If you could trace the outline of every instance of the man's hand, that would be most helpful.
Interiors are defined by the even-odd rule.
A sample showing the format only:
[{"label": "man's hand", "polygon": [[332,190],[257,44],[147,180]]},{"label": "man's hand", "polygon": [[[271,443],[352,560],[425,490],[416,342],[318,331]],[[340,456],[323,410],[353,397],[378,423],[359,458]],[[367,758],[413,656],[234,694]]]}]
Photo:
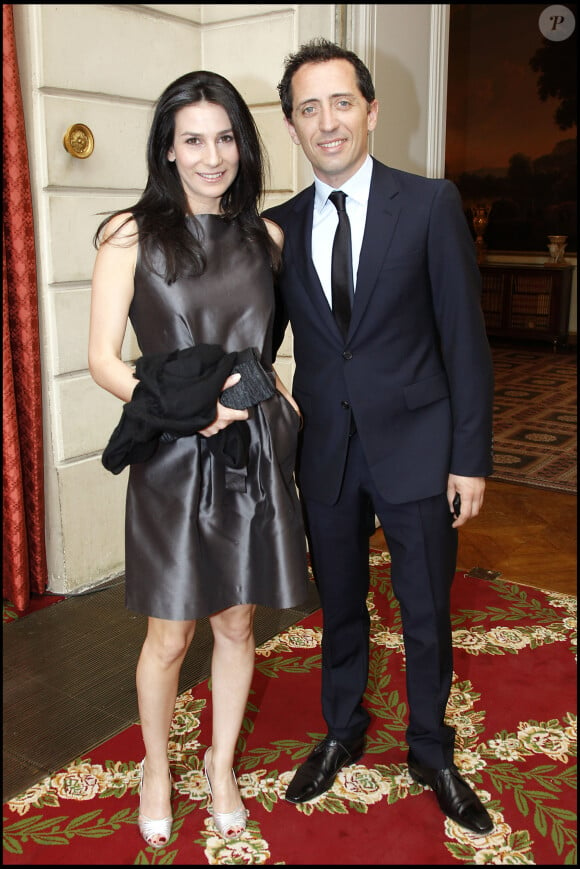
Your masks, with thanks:
[{"label": "man's hand", "polygon": [[461,500],[461,504],[459,517],[456,517],[452,525],[453,528],[458,528],[463,525],[470,519],[478,515],[483,505],[485,485],[485,477],[467,477],[450,474],[448,479],[447,492],[447,496],[450,512],[454,515],[453,500],[458,493]]},{"label": "man's hand", "polygon": [[[235,421],[248,419],[249,415],[248,410],[237,410],[225,407],[218,400],[216,407],[216,417],[210,425],[197,433],[205,437],[211,437],[228,426]],[[238,372],[229,376],[226,380],[223,386],[222,391],[232,386],[239,381],[241,376]]]}]

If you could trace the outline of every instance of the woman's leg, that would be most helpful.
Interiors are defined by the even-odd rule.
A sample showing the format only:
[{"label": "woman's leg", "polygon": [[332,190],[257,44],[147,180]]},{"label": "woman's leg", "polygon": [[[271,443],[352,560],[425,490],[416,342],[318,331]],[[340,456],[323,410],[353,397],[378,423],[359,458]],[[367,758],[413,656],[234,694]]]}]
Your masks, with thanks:
[{"label": "woman's leg", "polygon": [[212,748],[207,759],[207,767],[212,789],[214,812],[225,813],[234,811],[240,807],[240,798],[231,771],[233,766],[235,749],[245,712],[253,674],[255,658],[255,644],[253,626],[255,605],[239,605],[224,610],[210,617],[214,640],[211,669],[212,681]]},{"label": "woman's leg", "polygon": [[196,621],[171,621],[149,617],[147,634],[140,655],[136,672],[136,679],[139,711],[145,750],[145,767],[140,809],[141,814],[151,819],[160,819],[171,815],[168,749],[168,740],[177,694],[180,669],[195,632]]}]

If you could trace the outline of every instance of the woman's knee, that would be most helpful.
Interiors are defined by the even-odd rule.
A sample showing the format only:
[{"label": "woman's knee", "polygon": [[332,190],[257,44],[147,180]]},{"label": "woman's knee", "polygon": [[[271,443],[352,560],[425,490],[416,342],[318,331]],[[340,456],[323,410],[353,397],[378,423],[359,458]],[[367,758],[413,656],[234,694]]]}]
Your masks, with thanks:
[{"label": "woman's knee", "polygon": [[195,622],[175,622],[150,618],[148,631],[145,643],[164,666],[170,666],[175,663],[183,660],[195,633]]},{"label": "woman's knee", "polygon": [[253,626],[255,607],[254,605],[239,605],[227,609],[210,617],[210,621],[215,640],[219,641],[222,640],[237,644],[244,643],[253,638]]}]

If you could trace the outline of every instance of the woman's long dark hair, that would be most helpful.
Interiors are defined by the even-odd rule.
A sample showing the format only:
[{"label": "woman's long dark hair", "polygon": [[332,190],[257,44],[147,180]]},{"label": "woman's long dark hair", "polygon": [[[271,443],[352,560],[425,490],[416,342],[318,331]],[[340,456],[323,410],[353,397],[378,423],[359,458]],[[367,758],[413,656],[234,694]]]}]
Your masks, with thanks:
[{"label": "woman's long dark hair", "polygon": [[239,168],[236,178],[221,200],[221,212],[225,220],[237,219],[245,237],[258,245],[276,269],[279,264],[279,250],[271,240],[259,212],[264,192],[266,156],[256,124],[247,105],[235,87],[224,76],[208,71],[196,71],[183,75],[167,87],[157,102],[147,144],[148,180],[142,196],[136,204],[107,216],[98,227],[93,240],[96,247],[101,243],[103,230],[111,218],[124,212],[130,212],[138,223],[142,256],[147,266],[153,268],[154,249],[161,249],[166,263],[165,279],[171,284],[179,274],[200,274],[206,268],[203,248],[188,229],[185,220],[188,210],[187,198],[174,162],[168,160],[168,153],[174,142],[176,112],[184,107],[204,101],[223,107],[229,118],[239,153]]}]

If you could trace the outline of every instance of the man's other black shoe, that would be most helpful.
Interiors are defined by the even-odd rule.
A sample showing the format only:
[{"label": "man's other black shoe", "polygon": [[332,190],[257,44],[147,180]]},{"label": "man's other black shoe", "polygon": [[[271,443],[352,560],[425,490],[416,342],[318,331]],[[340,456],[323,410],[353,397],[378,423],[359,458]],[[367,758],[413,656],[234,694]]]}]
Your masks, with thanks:
[{"label": "man's other black shoe", "polygon": [[410,751],[408,757],[408,769],[411,776],[417,783],[431,787],[435,793],[440,807],[445,815],[467,829],[479,835],[484,835],[492,831],[494,826],[490,816],[476,794],[462,777],[454,764],[439,770],[419,765]]}]

